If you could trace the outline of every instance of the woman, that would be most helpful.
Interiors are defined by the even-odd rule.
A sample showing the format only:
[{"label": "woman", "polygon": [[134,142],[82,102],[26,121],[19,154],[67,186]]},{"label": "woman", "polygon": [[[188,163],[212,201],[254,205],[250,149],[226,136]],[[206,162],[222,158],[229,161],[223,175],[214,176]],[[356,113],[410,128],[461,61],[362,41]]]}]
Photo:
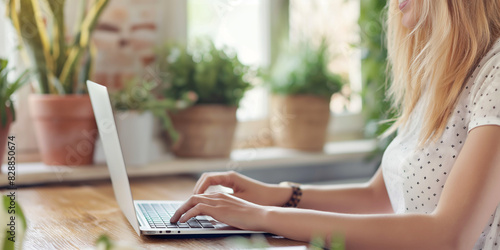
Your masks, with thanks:
[{"label": "woman", "polygon": [[[286,187],[261,183],[233,172],[204,174],[196,185],[193,195],[177,212],[171,220],[183,222],[194,215],[205,214],[231,225],[244,229],[265,231],[301,241],[309,241],[313,235],[344,235],[347,249],[500,249],[500,17],[500,0],[391,0],[389,4],[388,43],[392,80],[390,93],[401,114],[392,129],[399,132],[386,151],[380,168],[371,181],[364,185],[318,187],[314,186]],[[203,194],[207,187],[217,183],[234,189],[234,195],[218,194]],[[300,209],[279,207],[288,202]]]}]

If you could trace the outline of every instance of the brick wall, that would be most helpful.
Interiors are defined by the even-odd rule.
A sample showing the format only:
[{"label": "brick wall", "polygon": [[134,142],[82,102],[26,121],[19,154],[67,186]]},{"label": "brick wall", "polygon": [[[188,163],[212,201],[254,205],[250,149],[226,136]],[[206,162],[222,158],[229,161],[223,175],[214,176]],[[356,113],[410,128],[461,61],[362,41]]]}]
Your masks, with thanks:
[{"label": "brick wall", "polygon": [[107,85],[111,89],[120,88],[124,83],[128,79],[141,74],[146,66],[154,60],[154,52],[155,46],[163,40],[162,33],[159,28],[165,20],[163,17],[165,2],[164,0],[112,0],[103,13],[93,34],[93,40],[98,50],[94,72],[92,77],[94,81]]}]

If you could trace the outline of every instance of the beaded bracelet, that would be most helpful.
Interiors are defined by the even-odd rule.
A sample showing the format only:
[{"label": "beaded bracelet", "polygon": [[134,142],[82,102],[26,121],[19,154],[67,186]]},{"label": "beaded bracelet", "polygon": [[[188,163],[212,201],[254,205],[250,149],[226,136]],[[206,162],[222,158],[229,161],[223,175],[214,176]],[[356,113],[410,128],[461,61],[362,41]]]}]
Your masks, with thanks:
[{"label": "beaded bracelet", "polygon": [[301,199],[302,195],[302,191],[299,185],[294,184],[290,184],[290,186],[292,189],[292,194],[289,200],[286,204],[283,205],[283,207],[297,207]]}]

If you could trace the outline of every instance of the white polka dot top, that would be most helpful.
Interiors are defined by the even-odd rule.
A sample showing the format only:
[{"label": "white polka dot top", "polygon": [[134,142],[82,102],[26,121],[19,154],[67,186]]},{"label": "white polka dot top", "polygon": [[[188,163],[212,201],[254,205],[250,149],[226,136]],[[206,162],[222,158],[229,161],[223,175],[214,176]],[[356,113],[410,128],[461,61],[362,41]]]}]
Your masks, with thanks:
[{"label": "white polka dot top", "polygon": [[[425,106],[426,100],[421,100],[417,105],[409,120],[408,125],[398,130],[398,134],[385,151],[381,165],[386,186],[394,212],[398,214],[407,213],[431,213],[437,206],[442,191],[446,183],[447,179],[467,137],[469,131],[478,126],[493,125],[500,125],[500,40],[498,40],[493,47],[480,62],[462,92],[453,113],[441,138],[435,142],[423,148],[417,148],[421,124],[426,115]],[[474,249],[493,249],[500,250],[500,204],[492,215],[475,245]]]}]

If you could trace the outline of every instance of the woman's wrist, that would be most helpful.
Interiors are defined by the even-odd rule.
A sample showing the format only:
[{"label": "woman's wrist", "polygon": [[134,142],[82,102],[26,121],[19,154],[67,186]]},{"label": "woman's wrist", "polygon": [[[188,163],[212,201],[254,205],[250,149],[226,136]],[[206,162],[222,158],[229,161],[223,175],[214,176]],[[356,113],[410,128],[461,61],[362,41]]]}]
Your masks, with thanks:
[{"label": "woman's wrist", "polygon": [[300,185],[301,184],[290,182],[282,182],[278,185],[281,186],[287,187],[292,189],[292,193],[288,201],[283,205],[281,206],[286,207],[297,207],[301,200],[302,196],[302,191]]},{"label": "woman's wrist", "polygon": [[270,189],[272,194],[270,197],[272,200],[269,201],[268,204],[274,206],[281,206],[287,203],[289,200],[292,194],[292,190],[290,187],[280,186],[276,184],[269,184]]},{"label": "woman's wrist", "polygon": [[273,230],[272,225],[276,219],[278,215],[280,209],[284,209],[283,208],[276,206],[263,206],[260,215],[262,219],[259,219],[259,231],[264,231],[270,233],[274,233],[270,231]]},{"label": "woman's wrist", "polygon": [[261,215],[261,219],[262,218],[259,222],[259,231],[265,231],[265,232],[279,235],[284,236],[291,232],[297,229],[292,227],[287,227],[288,223],[295,221],[300,221],[304,219],[304,217],[300,217],[293,213],[298,210],[284,207],[276,206],[267,206],[263,208]]}]

